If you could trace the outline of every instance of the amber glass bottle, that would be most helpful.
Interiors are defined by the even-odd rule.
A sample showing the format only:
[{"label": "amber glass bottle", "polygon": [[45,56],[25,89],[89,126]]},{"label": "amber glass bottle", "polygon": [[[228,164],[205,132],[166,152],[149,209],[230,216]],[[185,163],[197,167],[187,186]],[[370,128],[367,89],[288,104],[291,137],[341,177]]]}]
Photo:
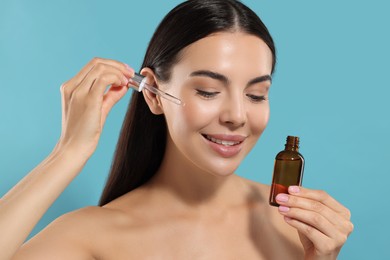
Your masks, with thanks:
[{"label": "amber glass bottle", "polygon": [[269,204],[273,206],[279,206],[275,199],[276,195],[280,193],[288,193],[288,187],[292,185],[296,185],[300,186],[302,182],[304,167],[304,160],[303,156],[299,152],[299,137],[292,136],[288,136],[285,145],[285,149],[277,154],[275,161],[272,184],[270,193]]}]

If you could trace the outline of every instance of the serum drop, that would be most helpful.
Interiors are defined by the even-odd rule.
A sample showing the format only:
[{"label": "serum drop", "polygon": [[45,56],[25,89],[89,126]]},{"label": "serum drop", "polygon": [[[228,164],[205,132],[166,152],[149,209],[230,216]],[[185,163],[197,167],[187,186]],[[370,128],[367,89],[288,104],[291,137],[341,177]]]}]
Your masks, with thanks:
[{"label": "serum drop", "polygon": [[285,149],[277,154],[275,161],[272,184],[270,193],[269,204],[273,206],[279,206],[275,198],[279,193],[284,193],[288,194],[288,187],[293,185],[300,186],[302,182],[304,167],[304,160],[303,156],[299,152],[299,137],[292,136],[288,136],[285,145]]}]

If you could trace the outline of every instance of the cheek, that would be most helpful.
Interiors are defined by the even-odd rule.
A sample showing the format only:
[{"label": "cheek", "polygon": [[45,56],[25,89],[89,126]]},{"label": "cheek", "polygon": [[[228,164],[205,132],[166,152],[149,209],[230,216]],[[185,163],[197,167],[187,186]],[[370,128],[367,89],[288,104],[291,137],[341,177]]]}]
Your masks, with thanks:
[{"label": "cheek", "polygon": [[175,107],[171,110],[166,112],[168,127],[175,133],[185,131],[200,131],[204,127],[210,124],[215,118],[218,114],[218,106],[210,104],[204,104],[206,103],[198,100],[187,99],[184,106],[179,107]]},{"label": "cheek", "polygon": [[260,136],[265,129],[268,123],[270,114],[270,109],[268,104],[266,104],[260,109],[257,107],[252,113],[248,113],[248,122],[249,122],[252,134],[256,136]]},{"label": "cheek", "polygon": [[175,125],[178,127],[185,128],[193,130],[199,130],[213,122],[218,115],[219,111],[219,106],[215,103],[204,101],[193,98],[191,99],[187,99],[185,105],[181,109],[177,116]]}]

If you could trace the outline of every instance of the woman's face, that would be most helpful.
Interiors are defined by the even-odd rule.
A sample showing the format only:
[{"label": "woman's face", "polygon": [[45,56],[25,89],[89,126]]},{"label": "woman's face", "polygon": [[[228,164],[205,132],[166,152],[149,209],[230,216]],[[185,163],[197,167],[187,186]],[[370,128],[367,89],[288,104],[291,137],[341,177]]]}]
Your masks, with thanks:
[{"label": "woman's face", "polygon": [[266,44],[258,37],[240,32],[225,32],[214,34],[195,42],[184,49],[178,63],[173,68],[170,82],[159,86],[169,93],[180,98],[185,103],[183,107],[162,99],[161,103],[166,120],[168,129],[167,152],[173,152],[181,154],[188,163],[188,167],[193,167],[220,176],[228,175],[234,172],[240,163],[253,147],[265,128],[269,118],[269,108],[268,93],[271,82],[270,77],[272,65],[272,53]]}]

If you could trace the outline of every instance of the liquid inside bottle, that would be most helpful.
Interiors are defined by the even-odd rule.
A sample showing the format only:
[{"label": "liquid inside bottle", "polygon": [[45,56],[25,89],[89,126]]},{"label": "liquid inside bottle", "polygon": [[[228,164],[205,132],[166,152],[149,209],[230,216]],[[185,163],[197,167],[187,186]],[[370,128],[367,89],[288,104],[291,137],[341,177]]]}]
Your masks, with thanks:
[{"label": "liquid inside bottle", "polygon": [[279,193],[288,193],[288,187],[294,185],[300,186],[302,182],[304,166],[304,160],[303,156],[299,152],[299,137],[288,136],[286,142],[285,149],[277,154],[275,161],[273,176],[269,201],[269,204],[273,206],[279,206],[275,198]]}]

